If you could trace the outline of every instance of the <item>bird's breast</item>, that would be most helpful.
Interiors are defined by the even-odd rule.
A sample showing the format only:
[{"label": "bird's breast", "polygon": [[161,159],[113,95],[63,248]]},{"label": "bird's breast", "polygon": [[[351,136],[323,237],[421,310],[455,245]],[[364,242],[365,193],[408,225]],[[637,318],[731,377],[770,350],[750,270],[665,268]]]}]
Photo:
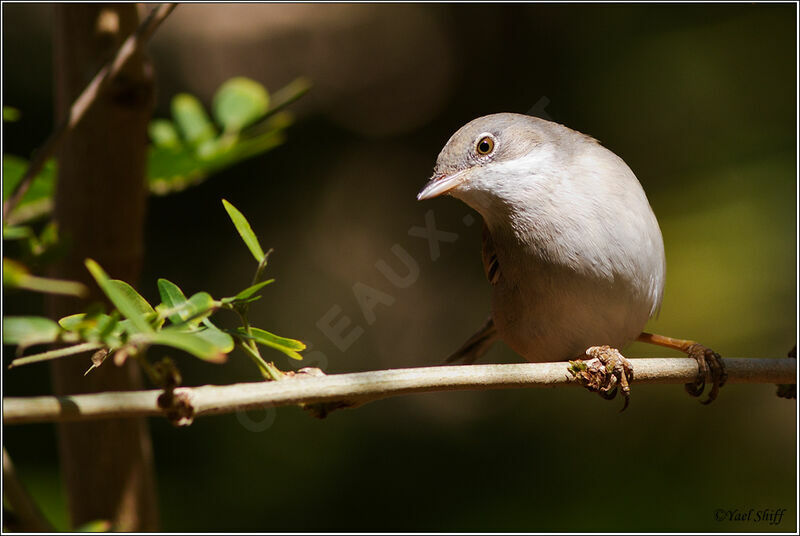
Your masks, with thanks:
[{"label": "bird's breast", "polygon": [[[500,275],[492,288],[493,318],[501,337],[510,347],[531,361],[558,361],[577,357],[589,346],[607,344],[619,348],[637,336],[648,319],[653,308],[653,298],[646,282],[645,267],[635,265],[616,249],[597,250],[584,240],[582,245],[563,243],[568,237],[549,237],[545,241],[531,240],[521,243],[516,238],[494,240]],[[553,238],[562,240],[554,243]]]}]

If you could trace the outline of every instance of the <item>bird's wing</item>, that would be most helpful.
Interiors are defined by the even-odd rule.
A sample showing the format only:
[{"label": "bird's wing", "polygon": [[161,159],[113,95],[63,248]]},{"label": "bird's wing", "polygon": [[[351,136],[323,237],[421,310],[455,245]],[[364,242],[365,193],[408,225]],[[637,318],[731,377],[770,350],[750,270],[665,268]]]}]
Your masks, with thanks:
[{"label": "bird's wing", "polygon": [[492,238],[488,228],[484,222],[483,227],[482,250],[482,259],[486,277],[492,285],[496,284],[500,276],[500,269]]}]

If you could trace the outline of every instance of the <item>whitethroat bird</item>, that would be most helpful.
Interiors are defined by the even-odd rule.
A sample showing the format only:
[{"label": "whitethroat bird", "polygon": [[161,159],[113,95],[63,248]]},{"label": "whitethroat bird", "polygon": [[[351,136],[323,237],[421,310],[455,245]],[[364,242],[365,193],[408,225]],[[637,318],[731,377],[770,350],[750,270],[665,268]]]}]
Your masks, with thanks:
[{"label": "whitethroat bird", "polygon": [[501,113],[477,118],[459,129],[440,151],[432,178],[418,195],[420,201],[446,194],[456,197],[480,213],[484,223],[482,256],[485,273],[492,289],[492,311],[487,323],[447,360],[474,362],[499,338],[527,360],[535,362],[573,360],[570,370],[590,389],[612,400],[620,387],[628,406],[632,366],[616,349],[636,340],[681,350],[698,362],[698,377],[685,387],[693,397],[703,394],[707,376],[713,384],[705,404],[714,400],[727,377],[719,355],[699,343],[642,332],[647,321],[659,311],[665,282],[665,253],[659,225],[639,181],[624,161],[593,138],[556,123],[521,114]]}]

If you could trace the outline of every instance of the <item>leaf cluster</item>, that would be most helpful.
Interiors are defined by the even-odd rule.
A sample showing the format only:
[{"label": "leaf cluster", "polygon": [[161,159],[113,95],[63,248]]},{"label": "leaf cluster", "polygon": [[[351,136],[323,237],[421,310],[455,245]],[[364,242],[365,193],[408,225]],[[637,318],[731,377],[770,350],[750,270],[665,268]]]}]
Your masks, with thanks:
[{"label": "leaf cluster", "polygon": [[203,180],[208,176],[243,160],[270,150],[284,142],[284,131],[292,122],[291,115],[281,110],[308,91],[309,83],[303,79],[297,79],[271,97],[263,85],[244,77],[235,77],[225,82],[216,92],[212,101],[211,118],[199,99],[187,93],[178,94],[171,101],[171,119],[156,119],[148,126],[151,143],[148,161],[148,182],[151,193],[162,195],[182,190]]},{"label": "leaf cluster", "polygon": [[[294,119],[284,108],[308,92],[310,84],[305,78],[298,78],[271,96],[259,82],[243,77],[235,77],[223,83],[216,92],[212,102],[213,121],[197,97],[187,93],[177,94],[171,101],[171,119],[153,119],[148,128],[151,143],[148,150],[147,181],[150,194],[161,195],[177,192],[201,182],[210,176],[248,158],[261,154],[281,144],[285,138],[285,131]],[[5,217],[5,225],[19,225],[51,214],[57,176],[57,162],[52,159],[47,161],[42,170],[33,180],[29,189],[11,213]],[[22,178],[29,164],[28,160],[19,156],[3,154],[3,201],[8,198]],[[3,122],[17,121],[21,115],[18,110],[4,105]]]},{"label": "leaf cluster", "polygon": [[[147,179],[150,193],[160,195],[177,192],[245,159],[262,153],[282,143],[285,129],[292,123],[292,117],[283,109],[307,92],[311,84],[301,77],[270,96],[266,88],[252,79],[236,77],[224,82],[214,95],[212,106],[213,122],[197,98],[187,93],[176,94],[171,103],[172,119],[154,119],[149,126],[151,141],[148,154]],[[30,223],[51,214],[57,177],[57,162],[52,159],[47,161],[18,204],[5,218],[3,226],[3,240],[14,244],[14,260],[3,257],[4,288],[16,288],[32,291],[83,296],[87,291],[82,284],[32,275],[43,266],[62,256],[69,246],[68,240],[60,236],[53,220],[36,229]],[[3,200],[7,200],[24,176],[30,162],[21,157],[3,154]],[[15,107],[3,106],[3,122],[19,121],[20,113]]]},{"label": "leaf cluster", "polygon": [[[97,262],[91,259],[85,261],[86,267],[113,307],[110,313],[105,313],[101,305],[90,306],[86,311],[61,318],[58,322],[42,317],[7,317],[3,319],[3,343],[17,345],[17,354],[21,355],[29,347],[42,344],[63,343],[63,347],[18,358],[11,362],[11,367],[93,351],[92,364],[87,373],[99,366],[112,354],[115,364],[122,364],[128,357],[136,357],[156,384],[163,384],[164,376],[145,359],[147,349],[155,344],[183,351],[203,360],[216,363],[225,362],[229,353],[238,345],[255,361],[265,379],[279,379],[282,374],[272,363],[264,360],[259,351],[259,345],[277,350],[294,359],[303,359],[299,352],[305,349],[305,344],[297,340],[283,337],[250,325],[248,315],[250,304],[262,297],[261,291],[275,279],[264,279],[269,253],[264,253],[251,227],[242,213],[224,199],[223,204],[238,232],[258,263],[252,283],[234,296],[215,299],[207,292],[199,292],[187,297],[178,285],[166,279],[159,279],[157,283],[161,302],[154,307],[128,283],[110,277]],[[240,318],[241,325],[233,329],[220,329],[211,320],[211,316],[221,310],[233,311]]]}]

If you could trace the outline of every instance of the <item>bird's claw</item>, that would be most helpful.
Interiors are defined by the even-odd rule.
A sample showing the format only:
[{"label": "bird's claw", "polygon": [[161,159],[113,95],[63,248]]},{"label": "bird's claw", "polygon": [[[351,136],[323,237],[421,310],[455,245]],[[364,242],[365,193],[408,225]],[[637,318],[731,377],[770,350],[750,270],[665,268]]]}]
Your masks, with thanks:
[{"label": "bird's claw", "polygon": [[624,411],[628,407],[630,395],[630,388],[634,375],[632,365],[618,350],[609,346],[595,346],[587,349],[583,358],[579,360],[570,361],[569,372],[584,386],[590,391],[595,392],[608,401],[614,399],[620,390],[624,399],[624,405],[620,411]]},{"label": "bird's claw", "polygon": [[698,397],[702,395],[705,389],[707,377],[712,383],[712,387],[706,400],[701,403],[705,404],[709,404],[716,399],[720,389],[725,383],[727,379],[727,373],[721,359],[720,355],[712,350],[698,343],[693,343],[686,351],[687,355],[696,360],[698,364],[698,375],[694,382],[685,384],[686,391],[693,397]]}]

